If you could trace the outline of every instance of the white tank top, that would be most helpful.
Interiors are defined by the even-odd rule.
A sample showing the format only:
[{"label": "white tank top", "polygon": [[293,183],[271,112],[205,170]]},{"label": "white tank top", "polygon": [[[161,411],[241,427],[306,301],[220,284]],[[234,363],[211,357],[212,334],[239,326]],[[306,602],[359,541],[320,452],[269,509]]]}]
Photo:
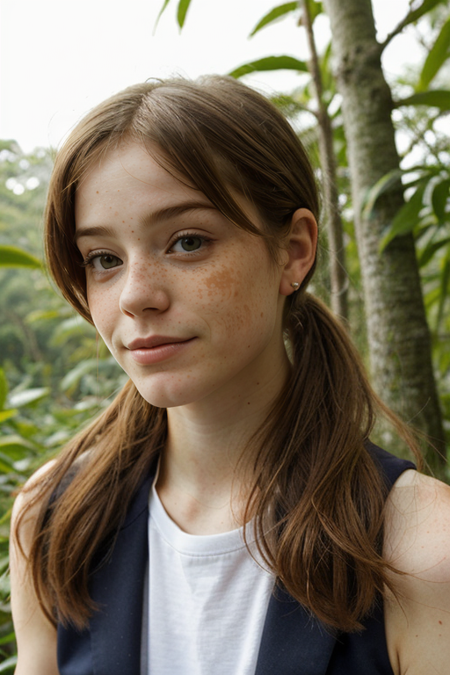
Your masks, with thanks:
[{"label": "white tank top", "polygon": [[[168,516],[153,486],[150,495],[148,605],[148,650],[144,651],[149,675],[254,675],[265,618],[275,578],[255,562],[245,547],[242,528],[217,535],[198,536],[185,533]],[[256,546],[252,543],[252,552],[256,555]],[[253,538],[248,531],[249,542]]]}]

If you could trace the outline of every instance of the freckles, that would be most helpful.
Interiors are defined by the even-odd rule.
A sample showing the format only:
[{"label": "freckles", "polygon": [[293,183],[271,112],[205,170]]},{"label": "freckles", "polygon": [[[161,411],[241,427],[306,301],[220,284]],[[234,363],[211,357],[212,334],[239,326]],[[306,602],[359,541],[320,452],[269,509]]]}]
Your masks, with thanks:
[{"label": "freckles", "polygon": [[220,321],[226,331],[232,334],[239,332],[247,327],[249,323],[249,317],[251,317],[251,308],[246,304],[239,306],[232,305],[231,311],[223,311],[219,306],[218,311],[218,316],[220,317]]},{"label": "freckles", "polygon": [[236,276],[232,269],[226,268],[213,273],[204,279],[204,285],[207,289],[209,298],[218,293],[219,292],[223,297],[231,297],[236,294],[236,291],[233,292],[233,288],[236,282]]},{"label": "freckles", "polygon": [[130,269],[133,277],[133,283],[138,283],[140,288],[151,287],[155,279],[158,281],[164,282],[171,278],[166,269],[156,264],[148,262],[145,259],[141,261],[138,260]]},{"label": "freckles", "polygon": [[105,303],[101,301],[101,298],[97,298],[95,302],[94,302],[89,305],[92,317],[97,328],[98,328],[99,332],[108,326],[110,321],[111,315],[111,306],[109,301]]}]

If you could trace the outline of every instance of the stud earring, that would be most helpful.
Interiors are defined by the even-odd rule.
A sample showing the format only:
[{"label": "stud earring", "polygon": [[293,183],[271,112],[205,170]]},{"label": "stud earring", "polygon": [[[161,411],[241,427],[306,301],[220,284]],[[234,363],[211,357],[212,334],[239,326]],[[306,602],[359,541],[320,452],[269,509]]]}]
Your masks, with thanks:
[{"label": "stud earring", "polygon": [[294,290],[294,292],[298,290],[300,285],[298,282],[295,282],[291,283],[291,285]]}]

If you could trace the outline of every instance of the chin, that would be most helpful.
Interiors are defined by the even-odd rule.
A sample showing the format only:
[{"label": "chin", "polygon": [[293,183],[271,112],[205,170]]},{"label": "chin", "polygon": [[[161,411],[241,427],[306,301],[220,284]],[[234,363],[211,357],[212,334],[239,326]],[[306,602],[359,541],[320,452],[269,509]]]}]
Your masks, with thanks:
[{"label": "chin", "polygon": [[135,382],[135,385],[142,397],[150,404],[159,408],[168,408],[177,407],[190,404],[202,398],[201,393],[195,390],[197,388],[192,386],[192,382],[183,383],[176,378],[179,381],[175,382],[161,384],[160,386],[153,384],[150,386],[146,383]]}]

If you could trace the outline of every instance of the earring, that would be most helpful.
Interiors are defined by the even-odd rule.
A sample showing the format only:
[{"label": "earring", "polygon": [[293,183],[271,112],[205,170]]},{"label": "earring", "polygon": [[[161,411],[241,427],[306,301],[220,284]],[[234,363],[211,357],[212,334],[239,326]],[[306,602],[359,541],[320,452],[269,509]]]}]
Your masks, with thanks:
[{"label": "earring", "polygon": [[291,283],[291,285],[294,290],[294,292],[298,290],[300,285],[298,282],[295,282]]}]

